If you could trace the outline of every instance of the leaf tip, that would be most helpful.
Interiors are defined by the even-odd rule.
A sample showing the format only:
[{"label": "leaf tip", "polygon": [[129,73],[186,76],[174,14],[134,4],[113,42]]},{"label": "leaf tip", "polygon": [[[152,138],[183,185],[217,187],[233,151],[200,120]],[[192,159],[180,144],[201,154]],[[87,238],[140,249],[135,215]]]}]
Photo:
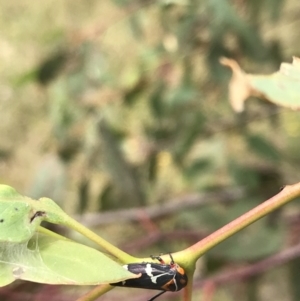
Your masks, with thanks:
[{"label": "leaf tip", "polygon": [[232,77],[229,84],[229,97],[230,103],[234,111],[241,113],[244,109],[244,103],[247,98],[251,95],[251,88],[249,84],[249,80],[244,72],[240,67],[236,61],[225,57],[221,57],[223,58],[220,58],[220,63],[225,66],[230,68],[233,72]]}]

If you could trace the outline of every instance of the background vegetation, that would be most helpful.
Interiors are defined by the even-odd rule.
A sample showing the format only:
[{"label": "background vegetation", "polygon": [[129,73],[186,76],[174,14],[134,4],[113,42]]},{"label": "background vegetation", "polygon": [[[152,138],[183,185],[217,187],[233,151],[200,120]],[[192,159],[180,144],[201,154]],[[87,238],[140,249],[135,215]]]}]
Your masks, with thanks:
[{"label": "background vegetation", "polygon": [[[299,56],[300,37],[299,26],[300,4],[295,0],[234,1],[218,0],[201,1],[191,0],[148,0],[80,1],[76,0],[8,1],[1,0],[0,80],[0,171],[1,183],[11,185],[21,193],[34,198],[45,196],[55,199],[68,214],[77,214],[79,219],[111,242],[136,255],[147,255],[178,250],[200,239],[276,193],[282,185],[298,182],[300,157],[299,147],[300,125],[299,113],[258,101],[249,102],[244,113],[237,115],[228,105],[227,88],[230,72],[219,64],[219,57],[224,56],[235,58],[248,73],[271,73],[277,70],[282,61],[291,61],[292,56]],[[300,300],[298,282],[300,269],[298,259],[289,262],[282,268],[275,268],[276,262],[269,263],[269,273],[259,268],[243,276],[233,273],[239,268],[249,264],[253,265],[262,260],[298,244],[299,205],[295,202],[255,224],[220,245],[204,257],[197,270],[195,299],[212,300]],[[1,300],[71,300],[83,293],[85,289],[42,286],[19,282],[0,290]],[[110,300],[120,300],[125,294],[132,300],[146,300],[149,292],[117,288],[106,296]],[[173,294],[166,294],[163,298],[174,298]],[[211,275],[225,275],[221,279]]]}]

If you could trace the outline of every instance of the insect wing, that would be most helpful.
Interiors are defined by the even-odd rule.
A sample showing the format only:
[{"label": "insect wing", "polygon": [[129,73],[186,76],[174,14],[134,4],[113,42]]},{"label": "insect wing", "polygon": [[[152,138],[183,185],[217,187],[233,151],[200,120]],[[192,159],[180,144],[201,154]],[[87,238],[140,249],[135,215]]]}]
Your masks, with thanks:
[{"label": "insect wing", "polygon": [[177,271],[170,269],[170,265],[166,265],[149,263],[143,263],[141,264],[129,264],[123,267],[129,271],[135,274],[141,274],[141,277],[133,279],[129,279],[124,281],[111,284],[117,286],[122,286],[136,288],[143,288],[157,290],[174,290],[167,288],[161,288],[170,281],[172,281]]},{"label": "insect wing", "polygon": [[113,283],[110,285],[119,286],[137,288],[158,290],[162,290],[162,292],[153,297],[148,301],[152,301],[163,293],[167,291],[171,291],[175,292],[180,290],[187,285],[188,279],[184,269],[174,262],[172,255],[170,254],[171,259],[170,264],[166,264],[159,256],[152,256],[152,259],[156,259],[161,263],[134,263],[122,266],[127,270],[135,274],[140,274],[140,278],[130,279],[117,283]]}]

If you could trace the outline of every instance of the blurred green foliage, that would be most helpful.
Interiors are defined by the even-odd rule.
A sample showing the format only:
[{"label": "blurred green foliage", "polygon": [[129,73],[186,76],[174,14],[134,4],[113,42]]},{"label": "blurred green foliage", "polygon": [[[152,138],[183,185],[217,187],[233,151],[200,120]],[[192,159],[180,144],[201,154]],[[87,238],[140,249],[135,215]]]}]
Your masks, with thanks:
[{"label": "blurred green foliage", "polygon": [[[211,0],[207,1],[185,0],[45,1],[38,3],[1,0],[2,14],[1,27],[6,29],[0,39],[1,75],[0,103],[1,113],[0,169],[1,181],[35,198],[46,196],[60,203],[68,213],[96,212],[166,203],[176,196],[183,196],[191,192],[221,191],[234,187],[242,187],[246,194],[234,204],[216,204],[195,210],[187,210],[174,215],[147,222],[141,218],[141,224],[119,225],[117,219],[115,225],[97,229],[103,236],[121,245],[136,239],[136,252],[142,248],[138,243],[142,238],[155,232],[197,231],[208,234],[276,193],[282,185],[299,181],[300,154],[299,150],[300,120],[297,112],[290,112],[262,102],[249,102],[245,112],[237,116],[231,109],[228,103],[226,88],[230,74],[228,70],[219,64],[220,56],[235,58],[245,70],[254,73],[271,73],[278,69],[280,61],[290,61],[292,55],[299,55],[298,13],[300,6],[296,0],[233,1],[225,0]],[[254,261],[276,252],[286,243],[290,229],[285,226],[283,209],[272,220],[272,215],[215,249],[205,261],[207,274],[233,261],[239,262]],[[190,245],[189,235],[179,239],[173,234],[173,239],[158,241],[150,252],[150,245],[143,251],[144,255],[175,250]],[[247,300],[247,296],[235,295],[234,299]],[[223,264],[211,268],[219,259]],[[293,204],[296,215],[298,207]]]}]

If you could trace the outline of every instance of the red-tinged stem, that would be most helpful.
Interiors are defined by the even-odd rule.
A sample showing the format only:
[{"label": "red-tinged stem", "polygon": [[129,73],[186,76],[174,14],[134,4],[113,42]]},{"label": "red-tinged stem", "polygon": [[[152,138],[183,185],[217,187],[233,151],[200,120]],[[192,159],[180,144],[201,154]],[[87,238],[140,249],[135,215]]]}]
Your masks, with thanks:
[{"label": "red-tinged stem", "polygon": [[194,259],[194,262],[202,255],[212,248],[218,244],[249,225],[273,211],[280,207],[289,202],[300,195],[300,182],[293,185],[285,186],[283,190],[273,197],[241,216],[231,222],[195,244],[184,251],[184,252],[187,257],[187,252],[189,257]]},{"label": "red-tinged stem", "polygon": [[186,287],[184,288],[183,293],[183,300],[186,301],[190,301],[192,300],[192,296],[193,280],[193,272],[189,273],[188,274],[188,283]]}]

